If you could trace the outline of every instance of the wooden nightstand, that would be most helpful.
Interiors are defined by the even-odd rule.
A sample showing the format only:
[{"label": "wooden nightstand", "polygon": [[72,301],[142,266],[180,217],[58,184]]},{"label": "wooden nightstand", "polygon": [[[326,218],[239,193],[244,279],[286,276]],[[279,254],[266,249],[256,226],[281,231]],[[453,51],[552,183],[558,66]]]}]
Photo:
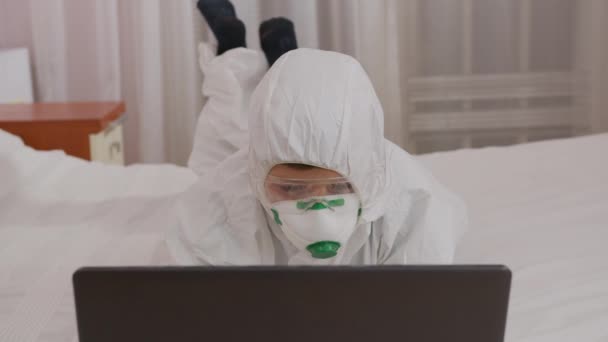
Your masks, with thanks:
[{"label": "wooden nightstand", "polygon": [[113,164],[124,164],[124,152],[122,122],[124,117],[125,107],[123,102],[84,102],[82,103],[45,103],[23,104],[0,104],[0,129],[4,130],[21,137],[26,145],[39,150],[63,150],[68,154],[79,158]]}]

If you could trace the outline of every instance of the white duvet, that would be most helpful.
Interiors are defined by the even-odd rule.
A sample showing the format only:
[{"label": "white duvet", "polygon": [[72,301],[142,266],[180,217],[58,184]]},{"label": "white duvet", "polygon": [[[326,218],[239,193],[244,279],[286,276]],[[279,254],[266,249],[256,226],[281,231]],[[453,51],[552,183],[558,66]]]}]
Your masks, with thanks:
[{"label": "white duvet", "polygon": [[88,265],[151,265],[169,262],[160,242],[171,217],[168,213],[173,202],[173,197],[194,182],[195,176],[187,169],[166,165],[121,167],[90,163],[66,156],[60,152],[37,152],[23,146],[19,139],[0,131],[0,342],[53,341],[76,341],[76,329],[70,276],[77,267]]},{"label": "white duvet", "polygon": [[[424,156],[420,158],[444,184],[468,200],[472,228],[458,248],[457,261],[464,263],[505,263],[514,270],[514,283],[508,325],[507,342],[542,341],[608,341],[608,253],[605,246],[608,241],[608,161],[603,157],[608,149],[607,135],[501,148],[452,152]],[[170,262],[162,247],[164,230],[173,223],[169,212],[174,196],[194,182],[195,176],[187,169],[166,165],[134,166],[125,168],[84,162],[56,152],[36,152],[27,148],[16,138],[0,131],[0,341],[76,341],[76,329],[71,284],[71,273],[82,265],[156,265]]]},{"label": "white duvet", "polygon": [[492,148],[438,154],[422,157],[433,173],[451,189],[465,198],[469,205],[471,229],[459,246],[456,258],[460,263],[503,263],[509,265],[514,272],[512,295],[508,325],[507,341],[545,342],[608,341],[608,134],[574,139],[560,140],[502,148]]}]

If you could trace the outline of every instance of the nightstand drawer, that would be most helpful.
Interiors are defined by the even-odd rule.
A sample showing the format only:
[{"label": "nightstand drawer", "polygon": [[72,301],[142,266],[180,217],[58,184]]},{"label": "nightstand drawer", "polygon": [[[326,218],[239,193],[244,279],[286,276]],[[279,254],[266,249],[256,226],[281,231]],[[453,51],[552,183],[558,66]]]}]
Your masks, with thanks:
[{"label": "nightstand drawer", "polygon": [[112,123],[103,131],[97,134],[89,135],[91,160],[109,164],[124,165],[124,152],[123,133],[122,120],[117,121]]}]

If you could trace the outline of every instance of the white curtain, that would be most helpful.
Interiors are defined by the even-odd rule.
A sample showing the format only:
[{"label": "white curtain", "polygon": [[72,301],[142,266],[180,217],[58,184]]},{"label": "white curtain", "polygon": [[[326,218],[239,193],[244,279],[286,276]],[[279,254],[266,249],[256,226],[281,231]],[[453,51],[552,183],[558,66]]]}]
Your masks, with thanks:
[{"label": "white curtain", "polygon": [[[262,20],[275,16],[284,16],[294,20],[300,46],[333,50],[349,54],[359,59],[370,75],[385,109],[385,133],[389,139],[415,152],[505,144],[595,132],[608,132],[608,38],[608,0],[234,0],[239,15],[246,24],[249,47],[259,48],[258,25]],[[185,164],[190,151],[195,121],[203,103],[200,93],[202,79],[197,64],[197,43],[210,36],[192,0],[0,0],[0,47],[27,46],[32,53],[37,101],[125,100],[128,108],[126,128],[127,160],[131,162],[169,162]]]}]

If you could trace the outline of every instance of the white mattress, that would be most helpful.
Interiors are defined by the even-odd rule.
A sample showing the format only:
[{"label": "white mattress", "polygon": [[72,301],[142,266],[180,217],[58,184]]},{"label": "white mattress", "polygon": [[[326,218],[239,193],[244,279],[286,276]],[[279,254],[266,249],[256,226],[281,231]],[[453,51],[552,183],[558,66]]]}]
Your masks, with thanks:
[{"label": "white mattress", "polygon": [[[421,157],[443,183],[463,196],[469,204],[472,226],[459,248],[457,260],[463,263],[507,263],[515,272],[507,340],[512,342],[545,341],[608,341],[608,254],[603,246],[608,239],[608,161],[603,156],[608,148],[608,135],[509,147],[435,154]],[[168,212],[175,194],[188,187],[196,179],[189,170],[166,165],[118,167],[82,162],[57,152],[41,153],[24,148],[19,140],[0,131],[0,279],[0,341],[76,341],[76,330],[70,276],[75,269],[84,265],[154,265],[169,262],[161,244],[165,228],[173,223]]]},{"label": "white mattress", "polygon": [[121,167],[90,163],[66,156],[60,152],[37,152],[23,146],[20,140],[0,130],[0,241],[0,342],[54,341],[76,341],[76,327],[70,275],[79,267],[87,265],[154,265],[168,263],[169,259],[161,247],[165,229],[172,224],[169,212],[174,196],[188,187],[196,180],[191,170],[168,165]]},{"label": "white mattress", "polygon": [[464,197],[469,204],[471,229],[459,246],[456,260],[460,263],[503,263],[509,265],[514,272],[513,286],[506,341],[531,342],[608,341],[608,134],[574,139],[551,141],[510,147],[460,151],[423,156],[423,161],[443,183]]}]

